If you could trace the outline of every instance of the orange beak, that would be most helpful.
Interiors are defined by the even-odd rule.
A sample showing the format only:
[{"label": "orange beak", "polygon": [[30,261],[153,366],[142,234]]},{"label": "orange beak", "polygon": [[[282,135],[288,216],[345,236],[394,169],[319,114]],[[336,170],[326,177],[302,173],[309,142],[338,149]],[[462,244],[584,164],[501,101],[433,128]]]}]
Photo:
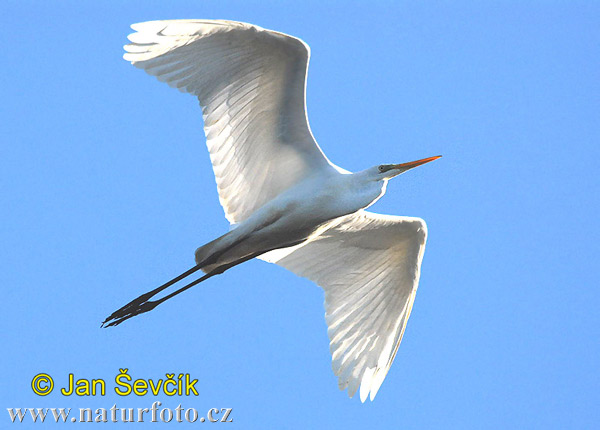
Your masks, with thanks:
[{"label": "orange beak", "polygon": [[419,166],[430,162],[438,159],[442,157],[440,154],[439,156],[435,156],[422,159],[410,162],[398,164],[393,165],[393,169],[399,170],[398,174],[402,173],[406,171]]}]

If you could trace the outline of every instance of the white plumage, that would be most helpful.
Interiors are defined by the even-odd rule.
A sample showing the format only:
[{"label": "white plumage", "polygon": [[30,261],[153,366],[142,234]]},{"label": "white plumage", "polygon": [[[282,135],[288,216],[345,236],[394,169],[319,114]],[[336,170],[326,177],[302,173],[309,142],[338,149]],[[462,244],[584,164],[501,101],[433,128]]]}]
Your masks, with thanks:
[{"label": "white plumage", "polygon": [[105,321],[115,325],[139,313],[146,312],[179,291],[158,302],[149,302],[148,298],[199,268],[208,274],[183,289],[255,256],[275,263],[318,284],[325,290],[326,317],[334,370],[341,387],[352,397],[360,386],[360,397],[363,403],[368,396],[373,400],[391,365],[400,343],[414,302],[427,235],[426,223],[418,218],[381,215],[363,210],[384,195],[389,178],[439,157],[433,157],[409,163],[381,165],[353,174],[336,166],[327,159],[313,138],[306,116],[305,89],[310,48],[300,39],[248,24],[228,21],[176,20],[135,24],[123,58],[169,85],[198,97],[203,113],[207,143],[225,216],[236,228],[196,251],[197,266],[164,286],[135,300],[114,313]]},{"label": "white plumage", "polygon": [[128,51],[123,57],[134,65],[183,92],[194,94],[199,98],[205,123],[205,132],[221,201],[229,222],[239,223],[260,207],[316,169],[332,168],[312,136],[305,113],[305,85],[309,53],[308,46],[299,39],[246,24],[227,21],[207,21],[177,20],[173,21],[157,21],[131,25],[136,32],[128,37],[133,43],[124,47]]},{"label": "white plumage", "polygon": [[276,262],[283,267],[320,285],[325,291],[326,318],[333,362],[334,373],[338,376],[340,389],[347,389],[351,398],[361,384],[360,398],[364,402],[370,390],[373,400],[391,365],[401,341],[416,293],[427,234],[426,226],[422,219],[381,215],[364,211],[340,219],[338,223],[309,243]]}]

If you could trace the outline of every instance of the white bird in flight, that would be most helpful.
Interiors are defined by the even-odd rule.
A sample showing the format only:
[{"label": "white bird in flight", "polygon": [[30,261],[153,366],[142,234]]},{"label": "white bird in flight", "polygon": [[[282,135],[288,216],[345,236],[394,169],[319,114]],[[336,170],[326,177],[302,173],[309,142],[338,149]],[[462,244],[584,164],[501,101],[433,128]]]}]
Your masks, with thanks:
[{"label": "white bird in flight", "polygon": [[[107,317],[102,325],[113,326],[141,313],[154,309],[157,305],[208,278],[255,257],[281,266],[318,284],[325,292],[326,319],[334,370],[341,390],[347,389],[351,398],[360,387],[360,401],[373,400],[390,368],[402,338],[416,294],[427,235],[426,225],[423,219],[376,214],[365,210],[385,193],[388,180],[408,170],[439,158],[435,156],[407,163],[378,165],[353,174],[333,164],[323,153],[312,135],[306,115],[305,91],[309,54],[309,46],[298,38],[245,23],[220,20],[167,20],[133,24],[124,59],[170,85],[198,97],[203,113],[205,134],[217,184],[220,202],[231,225],[230,231],[196,250],[194,267],[158,288],[139,297]],[[174,292],[156,300],[150,300],[155,295],[200,269],[205,275]]]}]

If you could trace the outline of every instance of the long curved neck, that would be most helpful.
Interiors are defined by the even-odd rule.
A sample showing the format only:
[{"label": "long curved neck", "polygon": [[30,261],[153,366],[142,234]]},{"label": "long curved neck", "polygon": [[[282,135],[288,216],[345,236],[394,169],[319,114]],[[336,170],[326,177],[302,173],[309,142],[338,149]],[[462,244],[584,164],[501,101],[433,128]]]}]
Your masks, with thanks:
[{"label": "long curved neck", "polygon": [[354,197],[363,209],[373,204],[385,194],[388,180],[385,179],[381,180],[375,180],[367,175],[365,171],[352,174],[350,179]]}]

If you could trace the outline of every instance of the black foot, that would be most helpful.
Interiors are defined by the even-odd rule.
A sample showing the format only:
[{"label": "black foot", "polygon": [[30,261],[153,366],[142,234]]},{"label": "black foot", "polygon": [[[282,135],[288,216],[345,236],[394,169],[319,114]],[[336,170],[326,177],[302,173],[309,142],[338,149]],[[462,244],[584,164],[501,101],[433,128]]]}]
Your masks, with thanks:
[{"label": "black foot", "polygon": [[162,302],[160,301],[147,301],[148,296],[152,296],[148,293],[141,296],[114,312],[102,322],[101,327],[105,328],[118,325],[126,320],[135,316],[152,310]]}]

